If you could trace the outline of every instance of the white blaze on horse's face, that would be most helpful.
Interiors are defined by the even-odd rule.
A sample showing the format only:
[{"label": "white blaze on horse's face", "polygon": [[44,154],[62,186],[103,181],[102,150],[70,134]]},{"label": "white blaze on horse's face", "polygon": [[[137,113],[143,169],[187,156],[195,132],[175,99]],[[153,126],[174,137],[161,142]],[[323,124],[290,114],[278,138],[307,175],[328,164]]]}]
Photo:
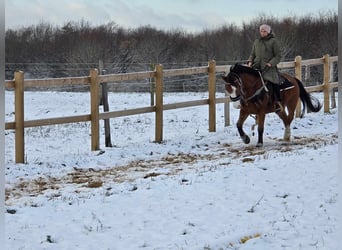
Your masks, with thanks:
[{"label": "white blaze on horse's face", "polygon": [[[226,87],[225,85],[227,95],[232,99],[234,100],[238,96],[237,93],[237,88],[230,83],[227,76],[228,76],[230,72],[230,67],[227,72],[225,74],[223,78],[226,83]],[[240,99],[239,99],[235,101],[230,100],[233,102],[233,107],[237,109],[240,109],[241,107]]]},{"label": "white blaze on horse's face", "polygon": [[[236,87],[232,86],[231,85],[232,91],[231,93],[228,93],[231,98],[233,99],[237,97],[236,91]],[[240,109],[241,107],[241,105],[240,100],[236,100],[238,101],[233,101],[233,107],[237,109]]]}]

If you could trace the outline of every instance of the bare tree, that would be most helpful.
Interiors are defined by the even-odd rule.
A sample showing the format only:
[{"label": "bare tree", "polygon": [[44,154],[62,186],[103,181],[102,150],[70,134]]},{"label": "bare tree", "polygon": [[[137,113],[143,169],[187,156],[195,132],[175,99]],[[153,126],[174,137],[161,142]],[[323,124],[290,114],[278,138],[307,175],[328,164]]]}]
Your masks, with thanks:
[{"label": "bare tree", "polygon": [[160,63],[169,68],[202,65],[213,59],[223,63],[242,62],[247,59],[253,42],[258,36],[258,28],[261,23],[269,23],[273,29],[282,46],[282,52],[284,60],[293,59],[296,55],[300,55],[304,58],[315,58],[320,57],[324,54],[337,55],[338,16],[336,12],[323,12],[318,15],[296,16],[289,16],[281,19],[262,14],[239,27],[233,24],[225,24],[215,29],[207,29],[195,34],[179,29],[165,31],[148,26],[144,26],[134,29],[125,29],[112,22],[103,25],[93,26],[84,20],[77,22],[68,22],[60,27],[43,22],[36,25],[6,30],[6,79],[13,78],[13,70],[20,69],[34,77],[57,77],[83,75],[88,74],[90,68],[98,66],[98,61],[102,60],[108,73],[127,72],[150,69],[150,65]]}]

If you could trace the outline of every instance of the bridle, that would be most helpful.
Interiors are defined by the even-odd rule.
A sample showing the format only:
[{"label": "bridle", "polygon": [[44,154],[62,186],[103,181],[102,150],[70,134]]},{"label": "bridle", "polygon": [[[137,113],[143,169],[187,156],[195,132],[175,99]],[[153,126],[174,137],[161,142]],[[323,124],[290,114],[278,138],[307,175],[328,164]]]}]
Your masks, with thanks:
[{"label": "bridle", "polygon": [[[264,81],[260,71],[258,71],[259,74],[259,78],[254,81],[252,84],[256,83],[259,79],[260,77],[261,83],[262,81],[262,86],[255,91],[251,96],[247,97],[245,96],[244,85],[243,81],[239,74],[238,74],[234,72],[230,72],[230,74],[233,74],[234,79],[235,77],[234,83],[236,83],[239,85],[240,89],[240,95],[235,96],[237,97],[231,97],[230,95],[230,99],[233,103],[234,102],[241,100],[246,103],[251,100],[255,98],[261,94],[264,91],[268,92],[268,89]],[[235,86],[230,83],[226,83],[225,85],[228,85]]]}]

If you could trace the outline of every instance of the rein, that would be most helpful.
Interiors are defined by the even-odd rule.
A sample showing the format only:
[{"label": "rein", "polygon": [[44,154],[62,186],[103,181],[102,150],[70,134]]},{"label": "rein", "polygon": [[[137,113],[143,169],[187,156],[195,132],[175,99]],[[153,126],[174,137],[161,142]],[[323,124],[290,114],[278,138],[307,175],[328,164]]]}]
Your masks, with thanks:
[{"label": "rein", "polygon": [[262,87],[261,87],[258,89],[256,91],[253,95],[247,98],[243,98],[245,102],[246,101],[247,102],[261,94],[261,92],[265,89],[263,85]]},{"label": "rein", "polygon": [[[256,90],[254,94],[251,96],[247,98],[244,97],[244,93],[245,94],[242,87],[243,83],[242,79],[241,78],[237,73],[233,72],[232,73],[234,74],[238,81],[238,83],[240,87],[240,91],[242,96],[239,95],[235,97],[230,97],[230,100],[234,102],[235,102],[241,99],[246,102],[250,101],[251,100],[261,94],[264,89],[266,92],[270,92],[269,91],[265,83],[260,71],[258,71],[260,79],[262,83],[262,86]],[[254,82],[255,83],[258,79]]]},{"label": "rein", "polygon": [[259,75],[264,88],[267,93],[269,91],[268,88],[267,88],[261,73],[258,69],[258,71]]}]

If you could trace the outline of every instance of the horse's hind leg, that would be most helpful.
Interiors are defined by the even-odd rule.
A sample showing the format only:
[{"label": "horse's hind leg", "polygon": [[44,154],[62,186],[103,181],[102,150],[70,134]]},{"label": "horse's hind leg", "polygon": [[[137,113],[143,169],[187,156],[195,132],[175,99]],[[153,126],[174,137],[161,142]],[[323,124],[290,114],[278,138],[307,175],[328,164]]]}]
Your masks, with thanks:
[{"label": "horse's hind leg", "polygon": [[286,125],[285,128],[283,140],[286,141],[290,141],[291,134],[291,130],[290,125]]},{"label": "horse's hind leg", "polygon": [[287,114],[284,112],[282,112],[278,114],[279,116],[282,120],[285,128],[284,133],[283,140],[286,141],[290,141],[291,135],[291,130],[290,126],[292,121],[293,121],[295,109],[295,107],[289,107],[288,105],[287,110],[288,108],[288,114]]},{"label": "horse's hind leg", "polygon": [[245,144],[249,144],[250,140],[249,136],[245,134],[245,133],[242,127],[243,127],[243,123],[244,123],[248,116],[248,114],[244,112],[243,111],[241,108],[239,118],[237,123],[236,125],[240,136]]}]

